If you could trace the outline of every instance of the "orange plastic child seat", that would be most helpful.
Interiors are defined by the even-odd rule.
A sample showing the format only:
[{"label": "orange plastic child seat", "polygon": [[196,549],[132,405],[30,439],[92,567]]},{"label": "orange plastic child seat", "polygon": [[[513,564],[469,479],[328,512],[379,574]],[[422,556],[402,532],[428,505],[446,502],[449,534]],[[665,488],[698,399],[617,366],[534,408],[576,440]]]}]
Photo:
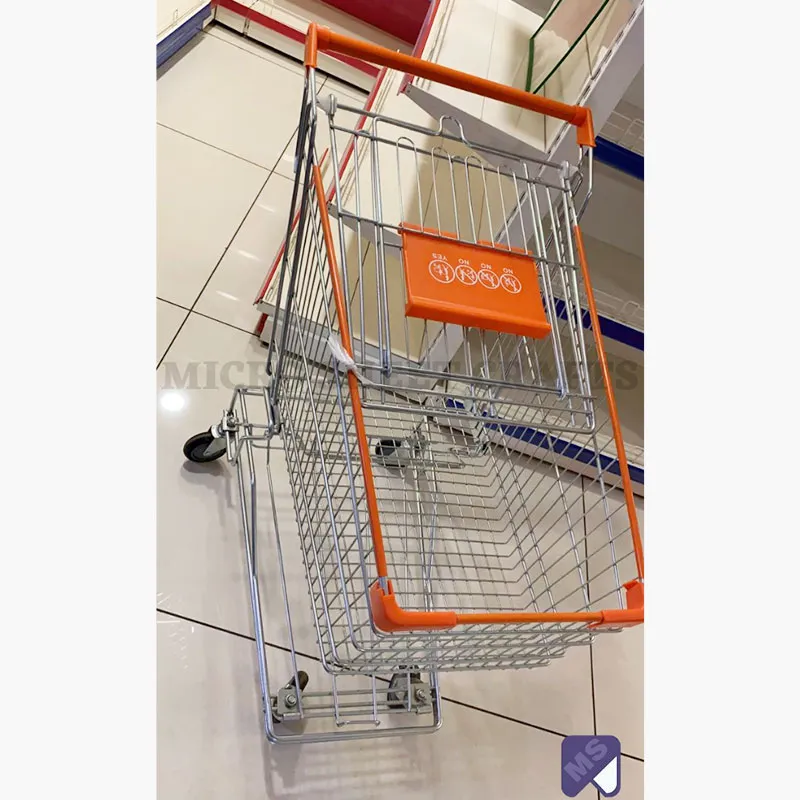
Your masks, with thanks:
[{"label": "orange plastic child seat", "polygon": [[551,325],[547,322],[540,292],[536,265],[532,257],[523,251],[492,248],[455,241],[455,234],[434,232],[404,223],[401,230],[406,290],[406,316],[544,339],[551,332]]}]

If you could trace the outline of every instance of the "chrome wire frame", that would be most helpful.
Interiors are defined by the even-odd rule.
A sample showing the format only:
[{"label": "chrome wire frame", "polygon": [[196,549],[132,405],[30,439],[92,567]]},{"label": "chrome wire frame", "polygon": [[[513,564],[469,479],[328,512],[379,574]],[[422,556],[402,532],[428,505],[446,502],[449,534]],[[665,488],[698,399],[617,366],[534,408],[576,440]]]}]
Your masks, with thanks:
[{"label": "chrome wire frame", "polygon": [[[620,497],[620,468],[600,381],[589,382],[599,362],[573,240],[576,191],[591,192],[590,156],[580,155],[590,174],[539,161],[539,170],[508,153],[506,166],[491,167],[500,152],[446,132],[444,119],[434,131],[365,113],[370,125],[361,130],[336,125],[337,102],[327,102],[335,189],[329,211],[335,216],[340,278],[343,284],[390,579],[401,606],[410,610],[561,613],[625,607],[623,584],[637,576],[628,513]],[[591,641],[597,633],[581,623],[480,624],[429,632],[381,633],[371,617],[367,593],[377,577],[364,480],[347,380],[329,345],[339,334],[320,210],[311,179],[318,110],[312,69],[307,78],[297,147],[291,217],[299,207],[298,230],[288,232],[270,341],[268,371],[273,378],[269,398],[283,439],[321,656],[328,671],[367,674],[408,664],[419,670],[460,670],[540,667]],[[534,240],[540,286],[554,335],[541,341],[438,324],[435,333],[424,321],[413,345],[408,320],[391,313],[403,265],[396,239],[400,222],[431,226],[443,231],[441,191],[434,178],[430,193],[439,199],[417,216],[386,217],[390,197],[379,175],[386,162],[375,156],[383,148],[444,164],[451,178],[459,167],[518,190],[516,204],[501,205],[501,214],[490,219],[488,204],[465,211],[467,224],[453,227],[463,241],[519,246],[512,229]],[[351,169],[340,179],[336,131],[355,135]],[[410,138],[421,130],[441,143],[425,149]],[[386,126],[405,129],[407,141],[383,135]],[[449,184],[455,208],[462,187]],[[358,182],[371,163],[366,188]],[[439,342],[439,362],[431,356]]]},{"label": "chrome wire frame", "polygon": [[[458,120],[442,118],[433,130],[367,112],[368,124],[361,128],[336,122],[338,110],[352,114],[357,110],[330,100],[322,105],[327,109],[335,190],[330,212],[338,219],[349,326],[355,342],[355,362],[372,384],[365,389],[365,404],[379,406],[385,402],[382,391],[403,389],[394,402],[441,407],[449,414],[476,421],[489,417],[497,423],[534,425],[554,431],[591,430],[595,425],[591,376],[588,368],[585,337],[586,318],[580,307],[579,264],[573,234],[576,215],[573,196],[583,185],[584,204],[591,191],[591,148],[582,149],[578,169],[544,160],[527,159],[466,140]],[[423,228],[435,244],[437,236],[484,249],[487,255],[512,247],[530,252],[537,269],[539,288],[551,334],[540,339],[437,322],[397,317],[391,300],[406,294],[401,234],[404,225]],[[353,151],[345,175],[339,180],[340,159],[335,134],[354,138]],[[371,243],[365,254],[360,244]]]},{"label": "chrome wire frame", "polygon": [[[271,420],[268,393],[264,386],[239,386],[216,431],[227,439],[227,460],[235,469],[240,506],[260,684],[265,735],[271,743],[305,743],[382,737],[433,732],[441,726],[441,705],[437,675],[433,673],[424,676],[424,681],[399,665],[382,675],[375,674],[329,675],[317,658],[297,652],[295,628],[300,620],[311,627],[307,603],[294,600],[288,586],[284,566],[285,551],[280,532],[271,464],[272,452],[280,449]],[[288,637],[288,647],[277,648],[267,645],[264,635],[264,607],[280,606],[275,616],[282,615]],[[261,559],[273,557],[279,580],[266,586],[266,597],[262,597],[259,578],[259,552],[265,549]],[[302,691],[287,690],[298,685],[302,670],[310,674],[309,686]],[[258,539],[259,523],[272,528],[273,536],[264,541]],[[267,500],[272,518],[266,520],[259,499]],[[268,494],[264,496],[263,479],[267,481]],[[275,675],[279,676],[281,688],[275,684]],[[283,701],[288,694],[291,707]],[[414,697],[424,687],[422,697]],[[258,478],[263,481],[260,492]]]}]

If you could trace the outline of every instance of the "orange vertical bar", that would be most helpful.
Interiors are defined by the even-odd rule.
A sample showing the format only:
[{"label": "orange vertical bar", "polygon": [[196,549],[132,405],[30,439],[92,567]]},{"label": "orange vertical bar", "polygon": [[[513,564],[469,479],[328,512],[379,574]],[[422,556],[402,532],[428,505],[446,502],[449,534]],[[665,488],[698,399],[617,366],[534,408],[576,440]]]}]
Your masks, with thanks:
[{"label": "orange vertical bar", "polygon": [[594,298],[581,231],[578,225],[574,225],[574,231],[579,259],[586,290],[589,312],[601,367],[602,377],[607,397],[609,411],[623,486],[625,501],[629,516],[638,575],[640,579],[644,579],[644,564],[643,551],[633,495],[629,471],[619,419],[599,323],[599,318]]},{"label": "orange vertical bar", "polygon": [[[380,523],[377,500],[368,442],[364,422],[358,380],[353,371],[348,371],[348,381],[360,458],[362,466],[370,526],[378,575],[381,579],[388,577],[388,570]],[[313,177],[315,188],[332,285],[332,289],[342,344],[349,357],[354,357],[348,324],[343,290],[341,284],[320,168],[315,164],[313,168]]]},{"label": "orange vertical bar", "polygon": [[311,23],[307,29],[304,53],[304,66],[311,68],[317,68],[318,41],[318,28],[315,23]]}]

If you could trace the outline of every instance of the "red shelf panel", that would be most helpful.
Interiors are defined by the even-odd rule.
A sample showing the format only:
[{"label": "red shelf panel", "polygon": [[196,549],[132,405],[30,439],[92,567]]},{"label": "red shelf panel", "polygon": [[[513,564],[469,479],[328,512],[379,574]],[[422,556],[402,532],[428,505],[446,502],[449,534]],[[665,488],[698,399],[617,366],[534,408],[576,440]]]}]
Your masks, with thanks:
[{"label": "red shelf panel", "polygon": [[325,4],[336,8],[394,37],[410,44],[415,44],[429,8],[431,0],[324,0]]}]

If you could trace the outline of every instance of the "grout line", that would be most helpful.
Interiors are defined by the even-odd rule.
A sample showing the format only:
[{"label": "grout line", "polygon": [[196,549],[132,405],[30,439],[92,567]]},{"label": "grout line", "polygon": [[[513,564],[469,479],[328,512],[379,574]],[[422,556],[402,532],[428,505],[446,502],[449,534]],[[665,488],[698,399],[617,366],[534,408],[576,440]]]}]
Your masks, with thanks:
[{"label": "grout line", "polygon": [[[156,612],[162,614],[223,633],[229,634],[241,639],[255,643],[255,637],[251,635],[245,634],[231,630],[227,628],[198,620],[181,614],[157,607]],[[265,639],[265,645],[280,650],[284,652],[291,653],[291,648],[275,643],[269,641]],[[319,657],[295,649],[295,653],[299,656],[322,663]]]},{"label": "grout line", "polygon": [[171,131],[216,150],[222,152],[239,160],[257,167],[262,170],[270,172],[270,168],[246,158],[220,147],[165,124],[161,122],[157,122],[157,127],[161,127]]},{"label": "grout line", "polygon": [[214,35],[213,30],[218,27],[227,31],[235,35],[248,42],[263,48],[267,51],[279,56],[294,65],[303,65],[302,60],[296,59],[277,49],[273,48],[226,25],[217,21],[213,21],[203,32],[204,36],[210,37],[217,41],[231,46],[253,56],[294,74],[298,74],[297,70],[292,68],[292,66],[282,64],[278,61],[260,54],[229,40],[229,39]]},{"label": "grout line", "polygon": [[226,326],[233,329],[251,336],[259,337],[254,331],[250,330],[250,331],[233,324],[201,312],[194,310],[195,311],[190,311],[190,313]]},{"label": "grout line", "polygon": [[[564,738],[566,734],[500,713],[442,695],[441,699],[450,703],[516,723]],[[156,607],[157,612],[163,614],[218,631],[218,632],[231,634],[239,638],[255,642],[255,637],[236,632],[225,628]],[[292,649],[274,643],[265,639],[265,645],[290,653]],[[295,650],[296,654],[321,664],[320,656],[314,656]]]},{"label": "grout line", "polygon": [[253,642],[255,642],[255,637],[237,632],[208,622],[202,622],[198,620],[181,614],[157,607],[155,612],[187,622],[199,625],[206,628],[231,635],[235,637]]},{"label": "grout line", "polygon": [[168,300],[157,295],[156,296],[157,300],[168,304],[177,308],[179,308],[189,312],[191,309],[187,307],[173,301]]},{"label": "grout line", "polygon": [[[229,40],[212,35],[209,30],[217,27],[221,28],[257,46],[294,64],[304,68],[304,63],[302,59],[293,56],[281,50],[238,31],[215,19],[204,33],[230,45],[271,63],[276,63],[271,59],[266,58]],[[330,77],[345,86],[368,96],[369,92],[358,86],[317,67],[316,70],[318,74],[323,75],[326,79]],[[289,69],[287,66],[282,68]]]},{"label": "grout line", "polygon": [[[268,168],[183,132],[162,123],[156,123],[162,127],[185,137],[203,144],[266,171],[267,175],[263,184],[256,193],[254,198],[214,267],[198,293],[190,308],[176,304],[172,304],[190,312],[183,321],[169,343],[161,357],[157,362],[156,369],[160,367],[178,336],[183,328],[191,313],[204,317],[248,334],[258,336],[252,331],[247,331],[239,327],[197,311],[196,307],[203,293],[208,286],[247,218],[271,177],[276,174],[283,178],[287,177],[276,171],[278,165],[297,134],[299,126],[293,130],[286,144],[279,154],[272,167]],[[317,70],[324,78],[318,90],[322,90],[331,76],[327,73]],[[218,37],[212,37],[217,40],[248,52],[246,49]],[[290,60],[296,60],[278,51],[273,51]],[[259,42],[255,43],[271,51],[274,50]],[[333,78],[346,86],[351,86],[343,81]],[[210,35],[207,31],[203,31],[201,36]],[[230,31],[236,35],[243,36],[235,31]],[[227,30],[232,30],[224,26],[220,25]],[[257,58],[263,58],[255,54]],[[262,59],[272,62],[270,59]]]},{"label": "grout line", "polygon": [[[159,613],[217,631],[218,632],[227,634],[255,643],[255,637],[228,629],[211,623],[203,622],[193,618],[157,607],[156,611]],[[265,640],[265,645],[282,651],[288,653],[292,653],[291,648]],[[295,653],[310,660],[314,660],[321,663],[319,658],[296,649]]]},{"label": "grout line", "polygon": [[248,208],[212,270],[193,303],[190,310],[194,311],[197,304],[205,291],[231,246],[268,182],[275,172],[277,166],[289,146],[297,133],[299,125],[293,131],[284,147],[280,152],[261,187],[256,193],[251,204]]},{"label": "grout line", "polygon": [[287,148],[292,142],[297,132],[297,127],[292,133],[287,143],[280,152],[272,167],[268,170],[258,165],[260,169],[267,171],[267,176],[261,186],[255,194],[252,201],[212,270],[189,309],[189,313],[170,342],[164,353],[156,365],[157,370],[161,365],[189,317],[194,313],[251,335],[257,335],[252,331],[246,331],[230,324],[206,315],[195,310],[196,306],[220,265],[257,201],[273,174],[278,174],[275,170]]},{"label": "grout line", "polygon": [[[441,694],[441,699],[446,702],[511,722],[546,733],[564,738],[566,734],[507,715],[446,696]],[[162,614],[223,633],[231,635],[237,638],[255,642],[255,637],[237,632],[229,629],[157,607],[156,612]],[[265,640],[265,645],[291,654],[291,648]],[[311,655],[295,649],[297,655],[321,664],[319,656]],[[644,763],[644,759],[623,752],[622,755]]]},{"label": "grout line", "polygon": [[[193,311],[177,304],[169,303],[175,307],[187,311],[187,315],[172,338],[166,350],[157,364],[156,369],[160,367],[169,350],[189,317],[193,315],[218,323],[237,331],[256,338],[260,340],[259,335],[254,332],[244,329],[225,321],[197,311]],[[163,300],[161,302],[170,302]],[[161,300],[161,298],[156,299]]]},{"label": "grout line", "polygon": [[190,316],[192,312],[181,306],[177,306],[180,308],[187,311],[186,315],[171,339],[160,359],[157,361],[156,370],[158,370],[165,358]]},{"label": "grout line", "polygon": [[480,707],[463,701],[458,700],[442,695],[441,699],[459,706],[490,715],[507,721],[512,722],[553,735],[564,738],[568,735],[545,727],[498,712]]},{"label": "grout line", "polygon": [[[195,311],[196,306],[203,294],[242,227],[244,223],[273,174],[281,174],[275,172],[277,166],[289,146],[297,133],[299,126],[292,133],[287,143],[280,152],[276,160],[271,168],[267,170],[265,167],[258,165],[260,169],[267,171],[267,175],[264,182],[255,194],[252,202],[245,213],[208,277],[201,288],[197,296],[188,310],[190,312],[173,337],[161,358],[156,365],[156,369],[158,369],[174,343],[192,312],[234,328],[238,330],[244,330],[237,327]],[[248,334],[255,335],[253,331],[244,331]],[[179,131],[175,131],[182,135],[187,136]],[[240,160],[248,161],[245,158]],[[190,136],[186,138],[195,138]]]}]

